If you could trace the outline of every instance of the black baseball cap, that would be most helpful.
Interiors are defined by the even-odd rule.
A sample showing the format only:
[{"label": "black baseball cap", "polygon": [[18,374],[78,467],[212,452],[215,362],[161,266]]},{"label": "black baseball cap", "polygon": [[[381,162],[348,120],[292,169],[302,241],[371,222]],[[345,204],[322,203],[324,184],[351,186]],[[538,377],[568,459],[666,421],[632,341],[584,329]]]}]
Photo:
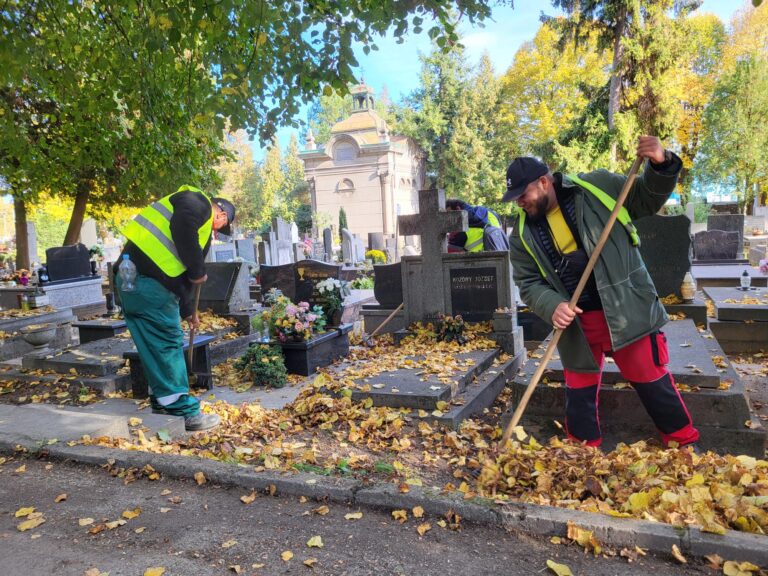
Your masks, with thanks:
[{"label": "black baseball cap", "polygon": [[549,173],[549,169],[546,164],[534,157],[516,157],[509,165],[506,172],[506,192],[501,200],[505,202],[514,200],[522,194],[527,186],[541,177]]},{"label": "black baseball cap", "polygon": [[235,207],[229,200],[217,197],[210,200],[214,203],[227,214],[227,224],[218,231],[227,236],[232,236],[231,226],[235,218]]}]

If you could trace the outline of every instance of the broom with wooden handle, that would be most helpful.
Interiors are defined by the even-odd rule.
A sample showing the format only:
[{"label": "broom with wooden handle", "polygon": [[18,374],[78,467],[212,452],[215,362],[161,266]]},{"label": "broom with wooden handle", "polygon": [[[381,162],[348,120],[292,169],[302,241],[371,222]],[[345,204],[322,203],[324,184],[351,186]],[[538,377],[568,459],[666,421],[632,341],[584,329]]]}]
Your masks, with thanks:
[{"label": "broom with wooden handle", "polygon": [[[577,286],[568,304],[569,310],[574,310],[598,258],[607,240],[620,211],[629,193],[643,159],[638,155],[630,169],[626,181],[617,199],[613,210],[593,251]],[[539,365],[516,408],[510,421],[506,426],[499,445],[499,449],[503,449],[509,439],[514,429],[519,423],[530,399],[544,372],[556,348],[563,331],[555,328],[552,338]]]}]

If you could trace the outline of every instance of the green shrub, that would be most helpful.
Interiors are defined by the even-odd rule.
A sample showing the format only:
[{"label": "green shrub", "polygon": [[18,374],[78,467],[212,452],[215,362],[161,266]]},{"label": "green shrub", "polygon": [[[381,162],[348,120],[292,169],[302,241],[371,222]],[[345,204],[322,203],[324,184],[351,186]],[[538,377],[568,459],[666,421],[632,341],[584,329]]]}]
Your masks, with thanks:
[{"label": "green shrub", "polygon": [[287,371],[280,347],[263,344],[257,344],[249,347],[241,358],[236,361],[235,368],[249,376],[255,385],[268,386],[275,388],[281,388],[285,386],[287,379]]},{"label": "green shrub", "polygon": [[349,284],[352,289],[374,289],[374,278],[367,276],[362,276],[357,278],[356,278]]}]

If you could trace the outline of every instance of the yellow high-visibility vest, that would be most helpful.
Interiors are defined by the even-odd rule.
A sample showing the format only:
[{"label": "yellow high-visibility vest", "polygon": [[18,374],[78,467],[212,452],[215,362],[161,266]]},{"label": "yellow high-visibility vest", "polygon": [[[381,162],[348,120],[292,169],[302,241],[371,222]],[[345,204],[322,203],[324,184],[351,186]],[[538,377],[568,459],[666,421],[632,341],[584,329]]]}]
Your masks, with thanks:
[{"label": "yellow high-visibility vest", "polygon": [[[467,252],[478,252],[483,251],[484,228],[470,227],[466,232],[466,241],[464,247]],[[489,211],[488,214],[488,225],[501,228],[500,223],[494,214]]]},{"label": "yellow high-visibility vest", "polygon": [[[190,191],[202,194],[210,204],[210,198],[199,189],[188,185],[183,185],[174,193],[164,197],[142,210],[135,218],[128,223],[122,231],[123,235],[135,245],[156,264],[163,273],[170,277],[177,277],[186,271],[186,267],[180,259],[171,235],[170,224],[174,209],[170,200],[173,195],[185,191]],[[212,234],[213,228],[213,210],[211,210],[211,216],[198,230],[198,239],[200,248],[204,249]]]}]

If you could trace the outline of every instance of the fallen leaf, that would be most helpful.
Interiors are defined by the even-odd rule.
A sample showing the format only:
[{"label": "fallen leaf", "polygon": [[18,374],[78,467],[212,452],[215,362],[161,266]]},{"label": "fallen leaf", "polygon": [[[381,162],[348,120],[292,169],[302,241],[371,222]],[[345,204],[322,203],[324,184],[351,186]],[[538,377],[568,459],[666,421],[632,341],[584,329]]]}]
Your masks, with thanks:
[{"label": "fallen leaf", "polygon": [[136,417],[130,417],[128,421],[129,426],[139,426],[144,421],[140,418]]},{"label": "fallen leaf", "polygon": [[139,507],[134,508],[136,509],[131,510],[127,510],[123,511],[122,516],[124,518],[129,520],[138,517],[141,513],[141,508]]},{"label": "fallen leaf", "polygon": [[145,531],[146,527],[141,527],[134,529],[134,531],[137,534],[139,534]]},{"label": "fallen leaf", "polygon": [[15,469],[16,474],[17,473],[22,473],[26,472],[26,466],[25,464]]},{"label": "fallen leaf", "polygon": [[328,506],[327,505],[323,505],[319,507],[312,510],[313,513],[320,515],[324,515],[328,514],[330,510]]},{"label": "fallen leaf", "polygon": [[245,495],[240,497],[240,500],[245,504],[250,504],[254,502],[257,497],[257,495],[256,490],[252,491],[250,495]]},{"label": "fallen leaf", "polygon": [[196,481],[198,485],[202,485],[206,483],[206,478],[203,472],[199,471],[194,474],[194,478]]},{"label": "fallen leaf", "polygon": [[547,560],[546,565],[555,575],[560,576],[573,576],[573,573],[567,565],[557,563],[552,560]]},{"label": "fallen leaf", "polygon": [[240,574],[243,573],[242,567],[239,565],[230,565],[229,568],[232,571],[236,574]]},{"label": "fallen leaf", "polygon": [[357,520],[362,518],[364,513],[360,512],[356,512],[354,513],[349,513],[345,515],[345,519],[350,520]]},{"label": "fallen leaf", "polygon": [[393,519],[398,520],[401,524],[405,522],[407,519],[407,511],[405,510],[394,510],[391,514],[393,518]]},{"label": "fallen leaf", "polygon": [[312,557],[307,559],[303,561],[303,564],[311,568],[314,568],[314,565],[318,562],[317,558]]},{"label": "fallen leaf", "polygon": [[231,547],[237,544],[238,543],[235,539],[231,539],[226,541],[221,544],[221,547],[226,549]]},{"label": "fallen leaf", "polygon": [[87,526],[93,524],[94,520],[93,518],[82,518],[78,520],[78,525],[82,527]]},{"label": "fallen leaf", "polygon": [[422,536],[431,529],[431,525],[429,523],[425,522],[420,524],[419,524],[416,529],[419,535]]},{"label": "fallen leaf", "polygon": [[22,507],[15,512],[15,517],[19,518],[20,517],[25,517],[34,512],[36,508],[32,507]]},{"label": "fallen leaf", "polygon": [[163,567],[152,567],[147,569],[146,569],[143,576],[161,576],[166,573],[165,572],[165,568]]},{"label": "fallen leaf", "polygon": [[287,562],[293,558],[294,554],[290,551],[285,551],[281,553],[281,557],[283,561]]},{"label": "fallen leaf", "polygon": [[424,514],[424,510],[421,506],[417,506],[412,509],[413,516],[416,518],[422,518]]},{"label": "fallen leaf", "polygon": [[63,494],[58,495],[54,500],[55,503],[59,503],[66,500],[67,498],[67,494],[65,493],[61,493]]},{"label": "fallen leaf", "polygon": [[723,574],[726,576],[752,576],[755,571],[759,570],[759,567],[748,562],[743,562],[739,563],[734,561],[726,561],[723,566]]},{"label": "fallen leaf", "polygon": [[321,536],[317,535],[319,536],[314,536],[308,540],[306,545],[309,547],[315,547],[322,548],[324,545]]},{"label": "fallen leaf", "polygon": [[111,530],[116,528],[119,526],[125,525],[127,522],[122,519],[118,519],[113,521],[105,523],[106,528],[107,528]]},{"label": "fallen leaf", "polygon": [[41,515],[38,517],[30,518],[22,522],[17,526],[17,530],[22,532],[27,530],[32,529],[42,524],[47,520]]},{"label": "fallen leaf", "polygon": [[172,508],[165,507],[161,507],[160,510],[161,513],[166,513],[170,511],[171,509]]},{"label": "fallen leaf", "polygon": [[680,563],[682,564],[686,564],[687,562],[686,558],[683,556],[677,545],[672,545],[672,554],[675,559]]}]

